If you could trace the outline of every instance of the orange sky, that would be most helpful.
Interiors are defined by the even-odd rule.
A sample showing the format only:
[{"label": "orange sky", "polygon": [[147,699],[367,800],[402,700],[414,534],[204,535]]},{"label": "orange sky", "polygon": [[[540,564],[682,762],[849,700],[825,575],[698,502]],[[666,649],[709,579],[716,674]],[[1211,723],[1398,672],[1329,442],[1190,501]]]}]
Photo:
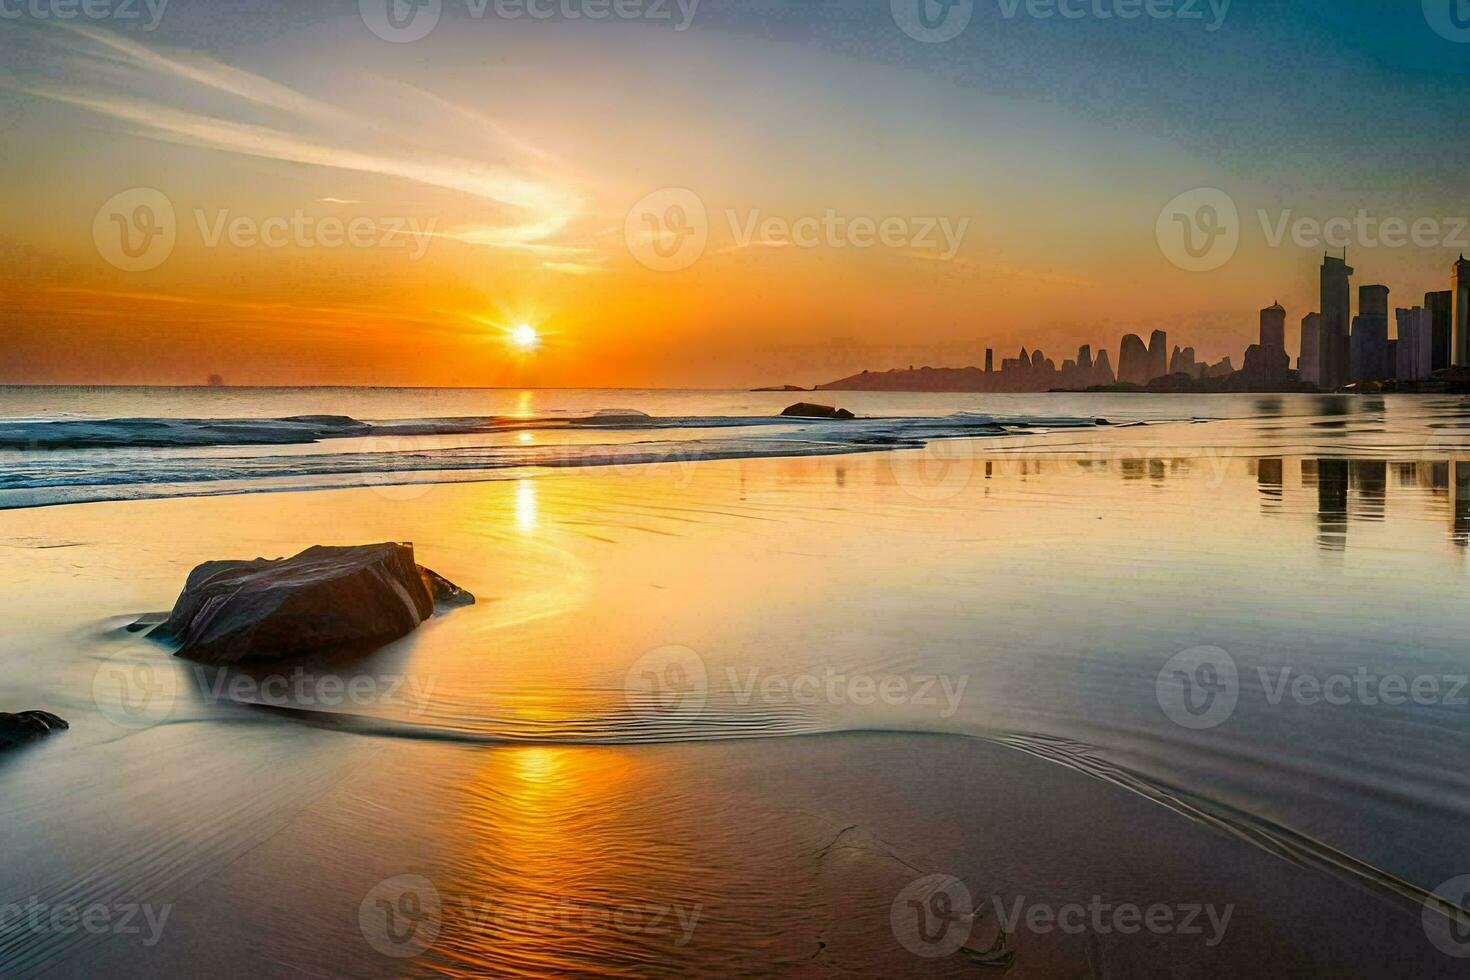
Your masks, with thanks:
[{"label": "orange sky", "polygon": [[[1083,342],[1116,350],[1121,333],[1162,328],[1204,357],[1239,356],[1256,331],[1255,310],[1278,299],[1287,306],[1289,347],[1299,318],[1314,306],[1320,248],[1271,245],[1255,215],[1259,207],[1330,216],[1352,201],[1301,187],[1295,196],[1163,137],[1101,125],[1062,105],[997,96],[930,74],[745,36],[641,31],[605,36],[547,24],[472,35],[443,31],[417,45],[386,45],[361,30],[327,21],[266,42],[210,52],[100,25],[25,27],[27,50],[4,80],[9,160],[0,199],[11,218],[0,238],[7,274],[0,288],[0,382],[199,383],[216,372],[235,384],[710,386],[821,382],[869,367],[981,364],[986,345],[1001,357],[1038,344],[1059,361]],[[1197,186],[1225,187],[1241,206],[1241,247],[1220,269],[1191,273],[1170,262],[1155,234],[1160,210],[1173,195]],[[1454,248],[1355,251],[1360,282],[1389,281],[1405,306],[1445,279]],[[170,244],[136,262],[119,252],[124,233],[142,248],[140,200]],[[697,222],[702,249],[666,263],[683,238],[646,218]],[[503,332],[522,321],[537,326],[545,341],[533,354],[515,352]],[[669,212],[669,201],[696,204],[703,216]],[[1394,213],[1437,213],[1397,199]],[[361,241],[338,241],[355,219]],[[792,227],[813,236],[790,244]]]}]

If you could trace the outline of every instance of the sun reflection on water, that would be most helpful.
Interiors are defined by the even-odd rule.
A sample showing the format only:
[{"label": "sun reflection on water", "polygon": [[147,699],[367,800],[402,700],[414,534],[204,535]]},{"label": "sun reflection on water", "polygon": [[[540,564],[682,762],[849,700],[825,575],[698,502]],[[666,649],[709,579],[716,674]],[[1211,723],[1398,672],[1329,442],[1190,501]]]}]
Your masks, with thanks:
[{"label": "sun reflection on water", "polygon": [[538,522],[538,507],[537,488],[533,479],[524,478],[517,481],[515,492],[514,506],[515,524],[518,530],[529,533],[536,530]]}]

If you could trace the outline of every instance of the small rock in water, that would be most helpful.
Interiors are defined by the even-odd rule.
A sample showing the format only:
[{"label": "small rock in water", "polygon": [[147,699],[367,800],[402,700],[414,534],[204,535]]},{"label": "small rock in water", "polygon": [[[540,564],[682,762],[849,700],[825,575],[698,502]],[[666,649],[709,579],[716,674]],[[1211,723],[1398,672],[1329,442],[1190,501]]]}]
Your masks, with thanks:
[{"label": "small rock in water", "polygon": [[30,710],[14,714],[0,712],[0,748],[5,748],[42,738],[55,732],[68,729],[69,725],[66,721],[48,711]]},{"label": "small rock in water", "polygon": [[453,607],[474,604],[474,596],[415,562],[412,544],[384,543],[351,547],[312,547],[289,559],[207,562],[192,570],[168,620],[149,635],[181,644],[175,655],[210,664],[232,664],[242,661],[279,659],[322,651],[365,652],[408,634],[436,611],[436,606]]},{"label": "small rock in water", "polygon": [[797,403],[787,407],[781,412],[781,416],[809,418],[844,419],[855,419],[854,413],[844,409],[810,403]]}]

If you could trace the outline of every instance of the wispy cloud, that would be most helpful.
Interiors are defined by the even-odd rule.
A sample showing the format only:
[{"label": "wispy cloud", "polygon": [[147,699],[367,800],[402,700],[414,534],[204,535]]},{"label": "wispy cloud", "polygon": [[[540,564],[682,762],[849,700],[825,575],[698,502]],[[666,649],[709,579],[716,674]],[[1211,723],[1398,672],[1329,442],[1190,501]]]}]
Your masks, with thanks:
[{"label": "wispy cloud", "polygon": [[543,268],[553,271],[576,275],[590,275],[602,273],[606,271],[603,267],[583,263],[554,261],[547,261],[542,263]]},{"label": "wispy cloud", "polygon": [[[165,53],[91,27],[69,25],[58,35],[67,54],[66,84],[46,79],[18,79],[18,86],[27,92],[126,123],[134,134],[161,141],[259,158],[395,179],[468,195],[492,207],[493,217],[477,224],[471,234],[451,236],[467,243],[502,247],[541,241],[564,230],[583,207],[579,194],[543,179],[540,155],[497,125],[476,128],[476,138],[495,140],[494,150],[471,157],[428,149],[421,119],[411,131],[395,120],[367,117],[304,94],[269,79],[193,53]],[[187,96],[222,95],[237,104],[227,110],[197,111],[177,105]],[[281,118],[267,125],[242,118],[263,111]],[[449,104],[421,92],[428,104],[442,108]],[[168,91],[168,97],[150,97],[139,92]],[[359,203],[343,197],[333,203]]]}]

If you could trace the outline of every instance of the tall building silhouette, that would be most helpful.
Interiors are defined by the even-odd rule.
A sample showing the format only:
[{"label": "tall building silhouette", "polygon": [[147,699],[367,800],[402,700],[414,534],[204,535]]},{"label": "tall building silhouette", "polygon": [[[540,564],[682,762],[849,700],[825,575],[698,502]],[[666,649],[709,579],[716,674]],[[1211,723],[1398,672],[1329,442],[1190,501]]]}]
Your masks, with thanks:
[{"label": "tall building silhouette", "polygon": [[993,348],[986,348],[985,353],[984,369],[986,374],[993,374]]},{"label": "tall building silhouette", "polygon": [[1388,354],[1388,322],[1386,317],[1375,314],[1360,314],[1354,318],[1350,340],[1350,375],[1352,381],[1379,380],[1390,377]]},{"label": "tall building silhouette", "polygon": [[[1388,336],[1389,314],[1389,287],[1381,284],[1367,284],[1359,287],[1359,314],[1352,320],[1353,326],[1349,342],[1351,381],[1378,380],[1392,376]],[[1360,329],[1364,332],[1359,336]]]},{"label": "tall building silhouette", "polygon": [[1421,307],[1414,307],[1410,309],[1400,308],[1396,310],[1397,332],[1395,375],[1398,380],[1416,380],[1428,378],[1432,369],[1432,331],[1429,311]]},{"label": "tall building silhouette", "polygon": [[1359,315],[1365,316],[1380,317],[1386,321],[1388,317],[1390,288],[1385,285],[1362,285],[1359,290]]},{"label": "tall building silhouette", "polygon": [[1349,376],[1349,331],[1351,311],[1351,297],[1350,280],[1353,271],[1344,258],[1325,256],[1320,271],[1320,308],[1321,323],[1318,349],[1320,386],[1327,390],[1333,390],[1347,383]]},{"label": "tall building silhouette", "polygon": [[1452,267],[1451,300],[1452,362],[1454,366],[1470,366],[1470,322],[1470,261],[1466,260],[1462,254]]},{"label": "tall building silhouette", "polygon": [[1424,307],[1429,315],[1431,326],[1431,354],[1432,370],[1438,370],[1450,366],[1452,362],[1452,290],[1426,292],[1424,299]]},{"label": "tall building silhouette", "polygon": [[1168,374],[1168,358],[1167,333],[1162,330],[1154,330],[1151,335],[1148,350],[1148,380]]},{"label": "tall building silhouette", "polygon": [[1197,377],[1199,373],[1195,350],[1192,346],[1181,348],[1176,346],[1171,355],[1169,367],[1169,374],[1183,373],[1191,377]]},{"label": "tall building silhouette", "polygon": [[1313,312],[1306,315],[1301,322],[1300,353],[1298,367],[1300,378],[1304,381],[1314,384],[1320,384],[1319,361],[1319,350],[1321,317],[1319,313]]},{"label": "tall building silhouette", "polygon": [[1138,335],[1129,332],[1121,340],[1118,370],[1118,382],[1145,385],[1149,379],[1149,353],[1142,340]]},{"label": "tall building silhouette", "polygon": [[1276,350],[1285,351],[1285,340],[1284,335],[1286,311],[1278,302],[1273,302],[1272,306],[1262,309],[1260,315],[1259,345],[1265,350]]}]

